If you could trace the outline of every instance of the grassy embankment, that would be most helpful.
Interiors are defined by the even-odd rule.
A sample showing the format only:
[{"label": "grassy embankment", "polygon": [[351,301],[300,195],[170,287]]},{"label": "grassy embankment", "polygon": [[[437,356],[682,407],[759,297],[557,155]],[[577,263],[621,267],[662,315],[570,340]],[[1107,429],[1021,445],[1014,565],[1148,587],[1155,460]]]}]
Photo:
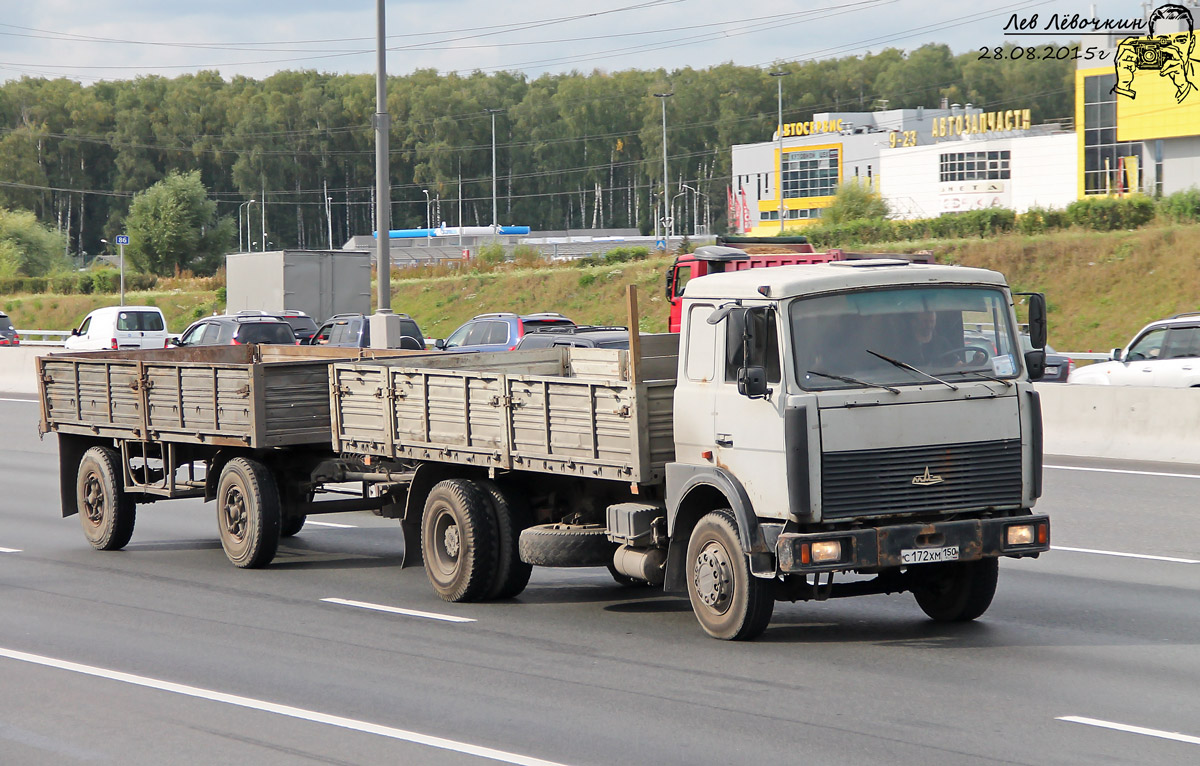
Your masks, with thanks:
[{"label": "grassy embankment", "polygon": [[[1133,231],[1100,233],[1071,230],[1036,236],[1008,235],[997,238],[896,243],[861,248],[883,253],[931,249],[940,261],[991,268],[1003,272],[1016,290],[1044,290],[1049,300],[1052,346],[1071,351],[1101,350],[1124,345],[1135,331],[1151,320],[1185,311],[1200,310],[1200,225],[1150,227]],[[492,272],[430,275],[397,274],[393,281],[393,310],[411,313],[430,337],[443,337],[468,317],[488,311],[559,311],[578,321],[602,324],[626,324],[625,285],[638,285],[641,326],[644,331],[664,331],[668,314],[662,288],[669,257],[583,268],[566,265],[531,268],[510,264]],[[115,295],[63,296],[37,295],[9,297],[1,305],[19,328],[68,329],[94,307],[115,304]],[[189,290],[182,281],[171,289],[126,295],[128,303],[152,303],[163,309],[174,332],[195,318],[221,308],[216,290]]]}]

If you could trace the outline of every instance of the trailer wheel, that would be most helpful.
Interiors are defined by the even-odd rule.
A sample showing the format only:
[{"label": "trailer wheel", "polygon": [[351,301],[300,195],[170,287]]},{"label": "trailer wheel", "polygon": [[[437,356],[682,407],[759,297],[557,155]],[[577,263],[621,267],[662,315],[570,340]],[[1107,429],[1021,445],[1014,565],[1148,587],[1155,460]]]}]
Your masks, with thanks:
[{"label": "trailer wheel", "polygon": [[470,481],[453,478],[434,485],[427,498],[422,517],[421,544],[425,570],[434,589],[442,599],[451,602],[473,601],[484,597],[493,579],[498,545],[491,499]]},{"label": "trailer wheel", "polygon": [[277,551],[280,536],[281,514],[279,494],[273,475],[264,465],[254,460],[239,457],[228,460],[221,472],[216,495],[218,522],[221,542],[228,559],[238,568],[259,568],[269,564]]},{"label": "trailer wheel", "polygon": [[519,554],[519,540],[521,533],[529,524],[529,513],[523,502],[513,494],[505,492],[493,482],[484,480],[475,483],[490,497],[496,522],[498,548],[495,569],[491,584],[484,597],[488,599],[499,599],[512,598],[524,590],[531,576],[532,566],[522,561]]},{"label": "trailer wheel", "polygon": [[611,561],[615,545],[608,540],[605,526],[598,525],[542,524],[528,528],[521,532],[519,548],[521,560],[531,565],[559,567],[595,567],[604,566]]},{"label": "trailer wheel", "polygon": [[753,576],[740,543],[735,518],[729,509],[718,509],[702,517],[693,529],[687,548],[687,590],[693,610],[702,628],[712,637],[727,640],[750,640],[761,634],[770,622],[774,606],[774,581]]},{"label": "trailer wheel", "polygon": [[126,546],[131,538],[135,524],[135,504],[124,491],[118,470],[120,456],[114,448],[96,446],[90,448],[83,454],[78,467],[76,492],[79,515],[83,531],[90,544],[97,550],[118,550]]},{"label": "trailer wheel", "polygon": [[964,622],[973,620],[985,613],[994,597],[998,578],[998,558],[989,558],[975,561],[929,565],[936,568],[921,572],[923,582],[912,590],[918,604],[928,617],[938,622]]}]

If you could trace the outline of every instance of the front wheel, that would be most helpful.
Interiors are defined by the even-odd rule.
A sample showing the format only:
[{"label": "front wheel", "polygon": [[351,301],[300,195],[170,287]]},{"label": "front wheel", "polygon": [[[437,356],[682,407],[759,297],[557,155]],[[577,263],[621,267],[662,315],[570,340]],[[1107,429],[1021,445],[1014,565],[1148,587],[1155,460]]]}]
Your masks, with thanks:
[{"label": "front wheel", "polygon": [[238,457],[230,460],[222,469],[216,495],[219,532],[223,548],[230,562],[240,568],[259,568],[269,564],[277,550],[280,537],[281,513],[279,493],[273,476],[266,466],[254,460]]},{"label": "front wheel", "polygon": [[735,518],[729,509],[722,509],[709,512],[696,525],[689,540],[687,551],[687,580],[689,600],[701,627],[712,637],[727,640],[750,640],[761,634],[770,622],[774,606],[774,581],[755,577],[750,571],[748,560],[741,547]]},{"label": "front wheel", "polygon": [[76,493],[78,510],[83,531],[90,544],[97,550],[112,551],[125,547],[131,538],[135,523],[135,504],[125,492],[118,469],[120,457],[116,450],[109,447],[91,447],[84,453],[78,468]]},{"label": "front wheel", "polygon": [[929,565],[937,568],[922,573],[923,583],[912,590],[917,602],[927,616],[938,622],[966,622],[978,618],[989,608],[996,590],[998,575],[998,558],[989,558],[975,561]]}]

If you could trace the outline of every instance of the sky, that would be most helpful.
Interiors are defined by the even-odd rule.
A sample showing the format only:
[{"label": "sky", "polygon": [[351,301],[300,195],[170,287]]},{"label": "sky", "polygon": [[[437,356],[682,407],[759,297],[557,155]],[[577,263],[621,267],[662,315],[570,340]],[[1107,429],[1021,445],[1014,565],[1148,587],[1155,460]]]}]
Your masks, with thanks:
[{"label": "sky", "polygon": [[[603,70],[702,68],[727,62],[767,68],[779,62],[859,55],[892,47],[910,50],[930,42],[947,43],[956,54],[1011,41],[1027,45],[1078,39],[1078,32],[1046,37],[1006,37],[1003,29],[1013,13],[1025,19],[1037,12],[1040,31],[1055,14],[1112,18],[1141,17],[1141,3],[1128,0],[768,0],[758,3],[709,0],[525,0],[518,3],[489,0],[387,0],[388,73],[396,76],[431,67],[441,72],[518,71],[534,78],[544,73]],[[217,70],[227,79],[237,75],[262,79],[279,70],[304,69],[342,73],[375,72],[376,3],[372,0],[189,0],[0,0],[0,81],[24,77],[65,77],[87,84],[151,74],[170,77],[201,70]]]}]

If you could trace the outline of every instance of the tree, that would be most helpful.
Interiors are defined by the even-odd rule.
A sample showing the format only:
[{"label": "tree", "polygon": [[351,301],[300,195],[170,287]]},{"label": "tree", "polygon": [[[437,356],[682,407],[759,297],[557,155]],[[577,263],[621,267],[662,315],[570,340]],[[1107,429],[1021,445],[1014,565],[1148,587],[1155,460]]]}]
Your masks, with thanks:
[{"label": "tree", "polygon": [[208,199],[198,170],[183,174],[173,171],[164,179],[134,197],[126,223],[130,241],[127,254],[133,265],[141,271],[166,276],[187,268],[200,273],[212,273],[219,265],[219,258],[232,240],[234,225],[231,218],[218,219],[216,203]]},{"label": "tree", "polygon": [[65,238],[40,224],[32,212],[24,211],[10,211],[0,208],[0,276],[43,276],[67,265],[65,254]]},{"label": "tree", "polygon": [[878,193],[871,188],[861,183],[856,178],[839,185],[835,199],[825,211],[824,220],[832,225],[854,220],[884,218],[890,213],[887,204]]}]

